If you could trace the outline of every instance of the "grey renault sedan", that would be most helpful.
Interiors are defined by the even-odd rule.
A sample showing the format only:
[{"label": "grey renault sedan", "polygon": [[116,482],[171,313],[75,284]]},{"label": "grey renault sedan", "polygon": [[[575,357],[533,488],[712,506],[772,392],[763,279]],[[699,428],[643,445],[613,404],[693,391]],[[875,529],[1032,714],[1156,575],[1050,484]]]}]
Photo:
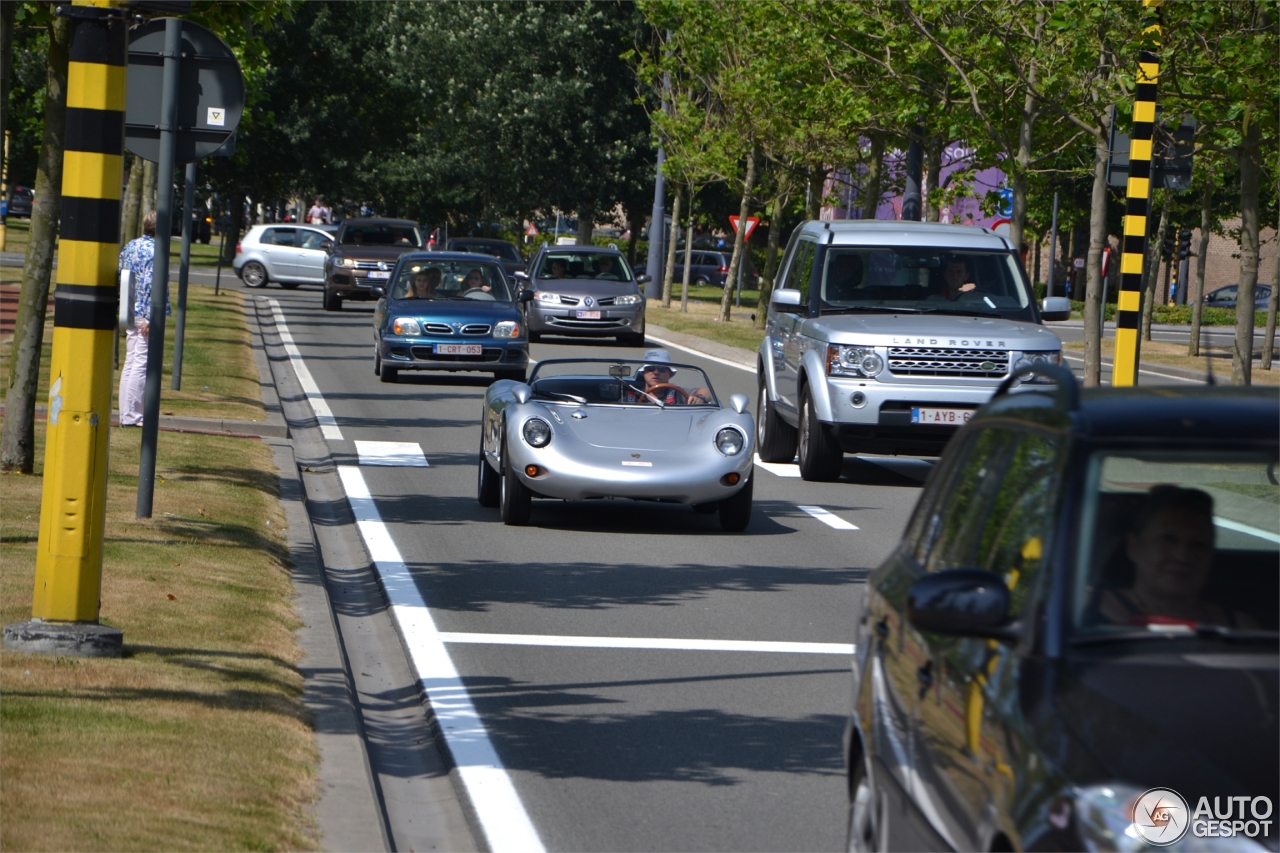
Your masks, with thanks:
[{"label": "grey renault sedan", "polygon": [[534,256],[526,272],[516,273],[516,277],[534,291],[534,297],[526,306],[526,322],[530,341],[537,341],[545,334],[616,338],[624,346],[643,346],[645,333],[645,300],[639,286],[650,279],[645,275],[635,276],[623,255],[618,249],[592,246],[545,246]]}]

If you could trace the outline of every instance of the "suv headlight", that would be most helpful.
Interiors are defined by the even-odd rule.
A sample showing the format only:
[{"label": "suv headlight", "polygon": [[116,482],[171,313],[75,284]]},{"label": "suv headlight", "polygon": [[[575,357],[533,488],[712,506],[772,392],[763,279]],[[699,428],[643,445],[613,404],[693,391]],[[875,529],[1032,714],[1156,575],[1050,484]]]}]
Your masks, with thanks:
[{"label": "suv headlight", "polygon": [[[1062,354],[1060,350],[1054,351],[1025,351],[1015,361],[1013,367],[1014,371],[1027,365],[1032,368],[1051,365],[1060,366],[1062,362]],[[1022,378],[1020,384],[1052,384],[1052,380],[1045,376],[1037,373]]]},{"label": "suv headlight", "polygon": [[642,300],[641,296],[637,294],[626,294],[616,298],[614,304],[619,306],[639,304]]},{"label": "suv headlight", "polygon": [[560,304],[560,298],[559,294],[538,291],[535,297],[539,303],[548,304]]},{"label": "suv headlight", "polygon": [[552,436],[551,428],[547,422],[539,418],[531,418],[524,423],[522,430],[525,441],[530,445],[536,448],[544,447],[549,444]]},{"label": "suv headlight", "polygon": [[514,321],[501,321],[494,326],[493,333],[493,337],[498,338],[516,338],[520,336],[520,326],[518,322]]},{"label": "suv headlight", "polygon": [[335,266],[352,267],[357,267],[357,262],[354,258],[343,257],[335,260]]},{"label": "suv headlight", "polygon": [[827,374],[834,376],[861,376],[873,378],[879,375],[885,368],[885,361],[871,346],[828,345]]},{"label": "suv headlight", "polygon": [[393,322],[392,326],[394,334],[401,335],[419,335],[422,333],[419,321],[415,319],[405,318],[396,318]]}]

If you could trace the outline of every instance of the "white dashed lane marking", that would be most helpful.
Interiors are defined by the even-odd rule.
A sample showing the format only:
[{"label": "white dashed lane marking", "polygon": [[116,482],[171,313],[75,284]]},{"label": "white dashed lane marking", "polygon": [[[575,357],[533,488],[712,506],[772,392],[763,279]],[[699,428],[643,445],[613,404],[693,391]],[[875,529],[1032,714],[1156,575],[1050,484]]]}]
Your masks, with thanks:
[{"label": "white dashed lane marking", "polygon": [[775,463],[769,463],[763,462],[758,455],[755,456],[754,465],[776,476],[780,477],[799,478],[801,475],[797,464]]},{"label": "white dashed lane marking", "polygon": [[412,442],[400,442],[355,440],[354,442],[359,458],[359,465],[366,466],[421,467],[430,467],[419,444]]},{"label": "white dashed lane marking", "polygon": [[839,530],[859,530],[857,526],[852,524],[820,507],[814,506],[799,506],[798,508],[815,518],[833,528]]}]

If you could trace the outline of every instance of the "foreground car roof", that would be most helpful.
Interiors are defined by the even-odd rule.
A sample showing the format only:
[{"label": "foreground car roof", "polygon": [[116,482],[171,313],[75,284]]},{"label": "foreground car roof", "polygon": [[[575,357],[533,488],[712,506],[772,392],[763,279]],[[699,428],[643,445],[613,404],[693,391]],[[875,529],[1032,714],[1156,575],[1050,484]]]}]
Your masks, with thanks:
[{"label": "foreground car roof", "polygon": [[853,221],[809,222],[804,227],[804,234],[830,234],[832,245],[898,246],[927,248],[931,247],[991,251],[1009,251],[1013,247],[1004,237],[984,228],[935,223],[899,221],[851,220]]}]

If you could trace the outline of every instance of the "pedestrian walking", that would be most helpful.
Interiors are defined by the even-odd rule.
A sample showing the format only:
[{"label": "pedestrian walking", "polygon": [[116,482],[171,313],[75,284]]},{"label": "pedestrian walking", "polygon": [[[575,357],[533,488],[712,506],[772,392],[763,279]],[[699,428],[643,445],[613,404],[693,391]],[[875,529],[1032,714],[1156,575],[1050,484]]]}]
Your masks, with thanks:
[{"label": "pedestrian walking", "polygon": [[[126,357],[120,373],[119,404],[121,426],[142,426],[143,408],[148,351],[148,340],[155,245],[156,213],[150,210],[144,217],[142,225],[143,235],[127,244],[120,253],[120,270],[131,272],[134,285],[134,326],[126,331]],[[167,304],[165,313],[170,313]]]}]

